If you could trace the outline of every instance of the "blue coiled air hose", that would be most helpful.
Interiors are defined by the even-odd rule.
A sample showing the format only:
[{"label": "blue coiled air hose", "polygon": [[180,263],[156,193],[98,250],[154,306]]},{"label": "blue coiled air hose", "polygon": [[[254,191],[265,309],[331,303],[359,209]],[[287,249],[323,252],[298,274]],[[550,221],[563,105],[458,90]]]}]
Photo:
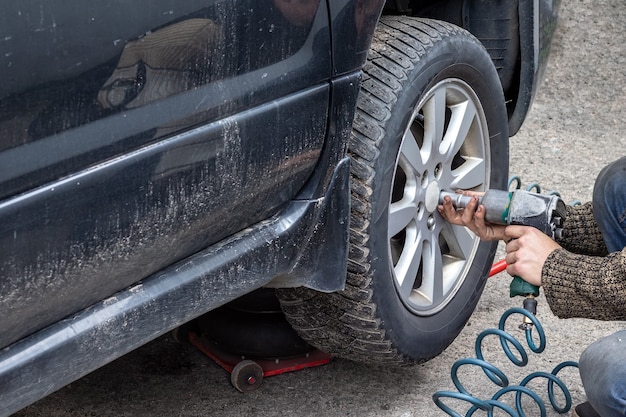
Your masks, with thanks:
[{"label": "blue coiled air hose", "polygon": [[[497,329],[487,329],[481,332],[477,338],[475,344],[476,358],[466,358],[456,361],[451,370],[451,379],[458,391],[438,391],[433,396],[433,400],[438,407],[452,417],[462,417],[464,416],[443,403],[445,398],[459,400],[466,403],[471,407],[466,412],[465,417],[472,417],[477,410],[487,411],[489,417],[493,416],[494,410],[499,409],[505,412],[512,417],[527,417],[523,410],[522,397],[525,394],[530,397],[539,409],[541,417],[546,417],[546,406],[538,394],[527,387],[530,382],[539,378],[547,379],[547,395],[553,409],[561,414],[569,411],[572,405],[571,393],[562,380],[557,375],[564,367],[578,367],[577,362],[569,361],[563,362],[553,369],[552,373],[542,372],[535,372],[528,375],[517,385],[510,385],[507,376],[498,368],[485,360],[482,351],[482,342],[488,335],[494,335],[499,338],[503,351],[509,360],[517,366],[522,367],[528,363],[528,355],[522,344],[511,334],[504,331],[506,322],[511,315],[518,314],[525,316],[532,321],[534,326],[525,330],[526,342],[531,351],[538,354],[544,351],[546,344],[545,332],[539,321],[533,314],[522,308],[511,308],[502,315]],[[492,382],[502,388],[489,399],[481,399],[474,396],[463,386],[457,374],[458,370],[464,366],[475,366],[480,368]],[[510,392],[515,392],[515,409],[500,401],[501,397]],[[559,406],[555,397],[554,388],[555,383],[566,400],[564,406]],[[539,342],[538,346],[533,338],[533,327],[536,331]],[[512,346],[519,356],[515,356]]]}]

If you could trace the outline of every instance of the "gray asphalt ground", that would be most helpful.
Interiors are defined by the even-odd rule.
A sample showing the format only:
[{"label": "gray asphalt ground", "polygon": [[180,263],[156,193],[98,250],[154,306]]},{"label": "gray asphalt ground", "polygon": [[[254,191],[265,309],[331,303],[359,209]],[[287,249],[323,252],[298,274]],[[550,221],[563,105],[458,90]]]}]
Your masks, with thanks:
[{"label": "gray asphalt ground", "polygon": [[[257,391],[243,395],[232,387],[227,373],[192,348],[179,346],[168,337],[164,337],[89,375],[17,414],[22,417],[47,416],[418,416],[444,416],[430,398],[435,391],[454,389],[448,372],[457,359],[474,355],[473,348],[477,334],[484,329],[494,327],[504,311],[522,302],[508,297],[509,276],[501,274],[490,279],[481,302],[462,334],[442,355],[423,365],[405,369],[370,367],[337,359],[325,366],[268,378]],[[595,177],[604,165],[624,154],[626,143],[626,109],[623,105],[626,94],[626,4],[621,0],[564,0],[546,78],[523,128],[511,141],[511,173],[520,175],[525,184],[537,181],[547,190],[559,190],[566,202],[590,199]],[[532,355],[528,367],[519,369],[503,358],[499,343],[494,339],[485,341],[486,357],[508,374],[512,382],[519,382],[523,376],[534,371],[549,371],[562,360],[576,360],[586,345],[597,338],[626,327],[626,323],[607,323],[580,319],[560,320],[552,315],[543,296],[540,296],[538,316],[546,330],[548,347],[542,355]],[[463,374],[465,383],[479,398],[487,398],[496,390],[478,371]],[[586,399],[575,370],[564,372],[564,378],[570,387],[575,403]],[[529,408],[528,416],[540,415]],[[549,411],[548,416],[557,416],[557,412]]]}]

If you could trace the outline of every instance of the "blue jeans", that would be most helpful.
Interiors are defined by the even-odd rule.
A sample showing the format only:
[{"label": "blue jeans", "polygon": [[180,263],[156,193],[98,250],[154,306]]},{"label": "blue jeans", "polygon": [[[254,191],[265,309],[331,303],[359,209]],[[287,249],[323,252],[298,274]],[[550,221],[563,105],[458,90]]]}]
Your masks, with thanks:
[{"label": "blue jeans", "polygon": [[626,417],[626,329],[598,340],[586,348],[579,359],[579,369],[584,388],[589,402],[602,417]]},{"label": "blue jeans", "polygon": [[[580,358],[579,365],[581,378],[589,401],[596,411],[603,417],[626,417],[626,329],[599,340],[587,347]],[[594,215],[608,248],[609,252],[621,251],[626,245],[626,156],[602,169],[596,181],[593,194],[593,203]]]},{"label": "blue jeans", "polygon": [[614,162],[603,169],[597,177],[593,193],[593,204],[594,216],[606,243],[609,252],[621,251],[626,245],[626,156]]}]

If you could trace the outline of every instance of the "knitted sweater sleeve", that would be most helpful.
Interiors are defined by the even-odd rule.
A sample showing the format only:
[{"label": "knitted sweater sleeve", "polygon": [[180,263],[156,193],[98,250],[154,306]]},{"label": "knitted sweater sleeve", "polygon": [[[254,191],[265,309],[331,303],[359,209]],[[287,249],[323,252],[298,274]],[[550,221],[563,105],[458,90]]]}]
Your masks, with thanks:
[{"label": "knitted sweater sleeve", "polygon": [[542,282],[546,298],[550,307],[554,314],[561,318],[580,317],[602,320],[626,320],[626,253],[626,248],[619,252],[615,252],[605,256],[592,256],[573,253],[561,248],[551,253],[544,264],[542,272]]},{"label": "knitted sweater sleeve", "polygon": [[582,205],[576,206],[567,206],[567,212],[564,220],[562,238],[556,240],[562,247],[574,253],[590,255],[607,255],[607,250],[605,242],[594,218],[592,204],[589,202]]},{"label": "knitted sweater sleeve", "polygon": [[587,203],[581,206],[569,207],[564,223],[563,237],[557,241],[562,247],[549,255],[542,269],[542,283],[548,303],[552,311],[561,318],[580,317],[603,320],[626,320],[626,312],[626,249],[607,255],[607,248],[595,221],[591,203]]}]

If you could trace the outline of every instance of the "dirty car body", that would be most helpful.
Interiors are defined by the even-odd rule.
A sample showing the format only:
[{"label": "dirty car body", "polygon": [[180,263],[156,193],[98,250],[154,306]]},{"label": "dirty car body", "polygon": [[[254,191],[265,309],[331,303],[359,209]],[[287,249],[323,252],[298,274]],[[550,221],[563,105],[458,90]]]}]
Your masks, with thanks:
[{"label": "dirty car body", "polygon": [[[204,313],[263,286],[306,287],[325,292],[341,291],[345,283],[350,219],[350,160],[347,152],[363,67],[380,12],[422,14],[453,21],[437,4],[453,7],[457,2],[362,2],[357,0],[289,2],[267,0],[73,2],[9,1],[0,16],[0,318],[0,415],[8,415],[147,342]],[[533,16],[520,22],[521,43],[528,51],[517,54],[513,79],[504,89],[509,96],[512,131],[526,113],[545,62],[537,2],[520,2],[518,9]]]}]

